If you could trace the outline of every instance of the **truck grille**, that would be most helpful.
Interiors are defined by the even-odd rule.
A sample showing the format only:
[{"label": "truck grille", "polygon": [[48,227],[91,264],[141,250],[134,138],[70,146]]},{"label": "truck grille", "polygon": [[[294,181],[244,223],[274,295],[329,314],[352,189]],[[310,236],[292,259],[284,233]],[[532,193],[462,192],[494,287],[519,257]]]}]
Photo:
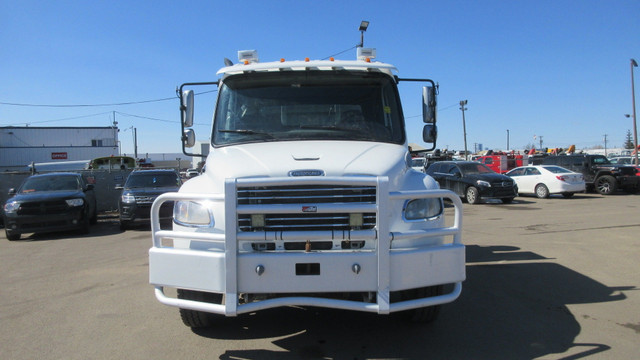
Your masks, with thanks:
[{"label": "truck grille", "polygon": [[66,200],[58,200],[54,201],[47,201],[35,203],[22,203],[18,212],[18,214],[23,215],[43,215],[64,213],[69,209],[65,201]]},{"label": "truck grille", "polygon": [[[314,206],[318,204],[376,204],[376,186],[317,185],[309,186],[276,186],[239,188],[237,196],[238,205],[291,205],[300,204],[301,213],[292,213],[264,214],[264,226],[258,229],[252,226],[250,214],[238,214],[238,224],[240,231],[278,231],[295,230],[299,231],[332,230],[338,231],[355,229],[350,225],[350,213],[327,213],[302,212],[302,207],[306,205]],[[357,230],[374,229],[376,222],[376,213],[364,213],[362,217],[362,224]]]},{"label": "truck grille", "polygon": [[315,186],[278,186],[238,188],[238,205],[245,205],[270,204],[284,204],[311,203],[315,204],[328,203],[362,203],[375,204],[376,200],[376,188],[373,186],[344,186],[319,185]]},{"label": "truck grille", "polygon": [[513,188],[513,182],[511,181],[498,181],[490,183],[492,184],[490,185],[495,188],[506,188],[508,189]]},{"label": "truck grille", "polygon": [[152,204],[157,196],[157,195],[150,196],[148,195],[136,195],[135,198],[137,204]]}]

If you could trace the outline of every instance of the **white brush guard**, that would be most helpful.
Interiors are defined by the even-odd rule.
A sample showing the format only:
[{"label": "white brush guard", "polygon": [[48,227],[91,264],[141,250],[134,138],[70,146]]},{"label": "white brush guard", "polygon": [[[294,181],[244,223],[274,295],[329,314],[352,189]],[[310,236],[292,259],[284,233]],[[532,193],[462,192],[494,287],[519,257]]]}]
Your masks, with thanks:
[{"label": "white brush guard", "polygon": [[[231,316],[281,306],[312,306],[372,312],[382,314],[436,305],[454,301],[461,294],[461,282],[465,280],[465,248],[461,241],[462,223],[462,204],[458,196],[447,190],[399,191],[389,192],[387,177],[287,177],[289,178],[226,179],[224,194],[215,195],[205,194],[165,193],[156,199],[151,210],[151,223],[153,246],[149,251],[150,283],[155,286],[155,297],[163,304],[188,309]],[[356,236],[377,242],[374,250],[288,251],[238,251],[238,241],[256,239],[255,232],[229,231],[238,229],[238,215],[284,211],[280,205],[237,205],[237,188],[282,185],[320,184],[376,186],[376,204],[322,204],[318,206],[318,212],[376,212],[376,229],[351,233]],[[159,210],[163,202],[182,200],[224,202],[226,233],[182,232],[160,229]],[[419,198],[449,198],[455,207],[454,226],[403,232],[390,232],[390,201]],[[452,291],[443,295],[390,303],[390,292],[443,284],[454,284]],[[164,287],[169,287],[224,294],[223,304],[218,304],[173,298],[165,294]],[[396,240],[427,237],[453,237],[442,245],[391,249],[391,243]],[[186,249],[163,246],[163,239],[183,239],[217,243],[214,247],[225,250],[206,250]],[[314,293],[364,292],[375,293],[375,302],[355,301],[312,296]],[[294,235],[302,241],[312,241],[332,236],[330,231],[297,231],[290,234],[283,232],[282,237]],[[239,294],[276,294],[280,297],[239,304]],[[312,266],[318,270],[311,274],[296,274],[296,266]],[[292,295],[308,292],[309,296]]]}]

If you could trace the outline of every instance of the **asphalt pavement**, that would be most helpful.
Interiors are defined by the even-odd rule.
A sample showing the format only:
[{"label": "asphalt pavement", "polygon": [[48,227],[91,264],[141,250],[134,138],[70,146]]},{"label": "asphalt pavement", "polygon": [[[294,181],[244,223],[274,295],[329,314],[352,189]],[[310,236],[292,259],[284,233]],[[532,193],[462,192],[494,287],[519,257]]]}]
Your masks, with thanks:
[{"label": "asphalt pavement", "polygon": [[215,328],[193,331],[182,324],[177,309],[157,303],[148,280],[148,252],[151,242],[149,228],[144,226],[121,233],[114,215],[103,214],[89,235],[67,234],[26,235],[19,241],[7,241],[3,231],[0,238],[0,359],[427,359],[637,359],[640,341],[640,195],[617,195],[577,194],[572,199],[519,197],[511,204],[491,203],[476,205],[464,204],[463,241],[467,246],[467,277],[459,300],[443,306],[439,318],[432,324],[411,324],[397,317],[327,309],[286,307],[230,318],[220,318]]}]

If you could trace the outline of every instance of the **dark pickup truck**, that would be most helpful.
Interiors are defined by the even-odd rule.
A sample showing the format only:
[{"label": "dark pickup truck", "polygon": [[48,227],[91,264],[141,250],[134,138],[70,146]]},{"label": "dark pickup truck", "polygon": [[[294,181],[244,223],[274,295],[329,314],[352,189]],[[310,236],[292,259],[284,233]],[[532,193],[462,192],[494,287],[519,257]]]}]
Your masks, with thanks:
[{"label": "dark pickup truck", "polygon": [[636,176],[637,171],[634,167],[616,164],[612,164],[604,155],[579,154],[565,155],[550,156],[533,159],[530,163],[536,164],[556,165],[584,175],[585,180],[588,190],[594,190],[603,195],[608,195],[613,193],[618,189],[623,189],[628,192],[636,193],[640,186],[640,176]]}]

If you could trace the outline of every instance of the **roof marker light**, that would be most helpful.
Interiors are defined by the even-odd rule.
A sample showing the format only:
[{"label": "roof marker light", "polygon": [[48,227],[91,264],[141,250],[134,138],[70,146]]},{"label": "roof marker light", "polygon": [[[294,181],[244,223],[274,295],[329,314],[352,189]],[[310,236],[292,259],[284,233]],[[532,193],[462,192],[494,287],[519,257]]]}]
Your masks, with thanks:
[{"label": "roof marker light", "polygon": [[285,62],[285,60],[286,59],[282,58],[280,60],[281,63]]},{"label": "roof marker light", "polygon": [[308,58],[307,56],[305,59],[305,62],[309,62],[310,60],[309,56]]},{"label": "roof marker light", "polygon": [[334,57],[330,57],[329,59],[331,62],[335,61]]},{"label": "roof marker light", "polygon": [[258,54],[256,50],[240,50],[242,51],[238,51],[238,58],[239,62],[243,63],[246,65],[250,63],[256,63],[259,61]]},{"label": "roof marker light", "polygon": [[370,62],[371,59],[375,59],[376,57],[376,49],[374,48],[363,48],[359,47],[358,49],[357,47],[357,59],[360,60]]}]

